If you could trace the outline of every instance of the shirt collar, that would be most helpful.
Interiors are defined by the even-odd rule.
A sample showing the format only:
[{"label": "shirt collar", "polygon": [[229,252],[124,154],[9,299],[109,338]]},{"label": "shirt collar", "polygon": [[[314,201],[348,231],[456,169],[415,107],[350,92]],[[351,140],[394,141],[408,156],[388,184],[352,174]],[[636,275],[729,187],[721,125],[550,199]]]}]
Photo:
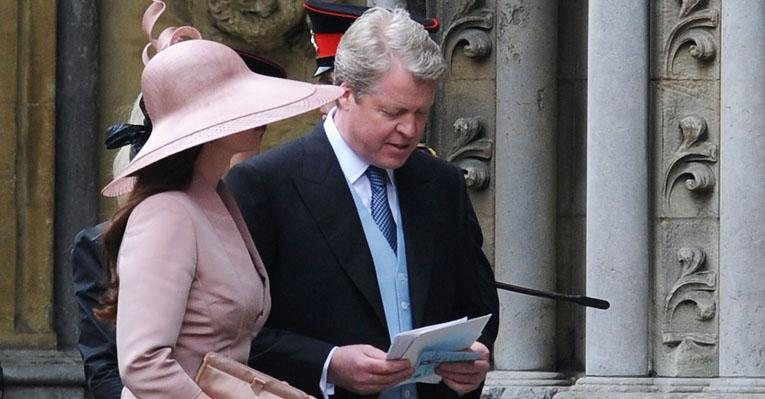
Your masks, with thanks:
[{"label": "shirt collar", "polygon": [[[341,135],[334,121],[334,115],[337,109],[336,107],[327,113],[323,126],[330,144],[334,151],[344,175],[350,184],[354,184],[363,175],[370,164],[354,152]],[[392,171],[386,169],[390,181],[393,182],[393,175]]]}]

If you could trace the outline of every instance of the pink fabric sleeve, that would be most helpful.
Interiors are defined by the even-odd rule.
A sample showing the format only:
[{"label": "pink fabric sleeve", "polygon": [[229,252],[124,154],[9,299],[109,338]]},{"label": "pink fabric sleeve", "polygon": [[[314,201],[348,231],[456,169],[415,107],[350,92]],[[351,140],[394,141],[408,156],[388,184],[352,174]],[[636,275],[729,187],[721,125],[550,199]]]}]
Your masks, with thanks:
[{"label": "pink fabric sleeve", "polygon": [[120,280],[116,331],[119,369],[125,387],[134,395],[141,398],[190,398],[207,397],[173,357],[173,349],[177,340],[186,309],[188,294],[195,275],[196,261],[196,243],[194,227],[183,204],[162,193],[148,198],[135,208],[129,219],[118,257],[118,272]]}]

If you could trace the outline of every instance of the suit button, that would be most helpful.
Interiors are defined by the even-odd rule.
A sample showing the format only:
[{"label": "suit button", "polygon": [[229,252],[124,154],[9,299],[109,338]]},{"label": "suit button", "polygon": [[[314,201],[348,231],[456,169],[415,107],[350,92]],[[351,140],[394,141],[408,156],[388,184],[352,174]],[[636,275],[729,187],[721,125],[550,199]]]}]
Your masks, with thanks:
[{"label": "suit button", "polygon": [[409,307],[409,303],[405,301],[402,301],[400,305],[402,309],[407,310]]}]

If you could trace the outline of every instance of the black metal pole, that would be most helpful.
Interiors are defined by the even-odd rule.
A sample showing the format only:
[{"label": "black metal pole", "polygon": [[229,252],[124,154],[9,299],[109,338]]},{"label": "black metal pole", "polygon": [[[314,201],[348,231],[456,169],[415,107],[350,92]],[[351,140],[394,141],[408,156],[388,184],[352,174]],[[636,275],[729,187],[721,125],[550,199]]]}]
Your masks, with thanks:
[{"label": "black metal pole", "polygon": [[543,291],[495,281],[495,284],[497,288],[522,294],[570,302],[585,306],[601,309],[607,309],[611,306],[609,302],[601,299],[578,295],[563,294],[559,293]]}]

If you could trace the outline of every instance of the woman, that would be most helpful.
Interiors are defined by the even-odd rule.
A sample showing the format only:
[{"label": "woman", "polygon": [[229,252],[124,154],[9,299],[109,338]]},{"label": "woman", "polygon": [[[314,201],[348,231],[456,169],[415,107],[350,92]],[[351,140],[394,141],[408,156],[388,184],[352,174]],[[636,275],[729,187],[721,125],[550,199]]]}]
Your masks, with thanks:
[{"label": "woman", "polygon": [[[78,348],[82,356],[87,388],[94,399],[115,399],[120,397],[123,386],[118,370],[117,352],[114,328],[101,322],[94,317],[93,309],[97,307],[104,290],[103,284],[104,276],[101,260],[102,247],[101,242],[101,233],[108,225],[107,222],[81,230],[75,238],[71,253],[71,264],[73,275],[73,288],[79,311]],[[114,159],[112,176],[117,176],[138,152],[148,138],[151,131],[151,123],[145,112],[145,107],[139,95],[135,102],[127,124],[122,123],[111,126],[107,131],[106,148],[110,149],[121,148]],[[235,50],[252,72],[275,77],[286,78],[286,73],[282,67],[271,61],[240,50]],[[244,158],[249,153],[241,153],[232,158],[233,164],[236,157]]]},{"label": "woman", "polygon": [[[221,180],[234,154],[259,148],[261,138],[267,124],[314,109],[340,96],[341,89],[263,76],[250,72],[236,52],[221,44],[200,39],[194,28],[183,27],[171,32],[163,32],[153,45],[159,52],[147,62],[142,77],[142,90],[147,111],[152,120],[153,130],[147,142],[123,172],[104,188],[103,195],[112,196],[129,193],[127,204],[116,212],[103,237],[108,288],[97,315],[116,321],[117,348],[120,371],[125,387],[121,397],[180,398],[208,398],[192,379],[206,352],[213,351],[246,363],[251,340],[264,323],[270,307],[267,275],[238,209]],[[156,0],[144,17],[147,34],[165,5]],[[178,42],[180,34],[193,39]]]}]

